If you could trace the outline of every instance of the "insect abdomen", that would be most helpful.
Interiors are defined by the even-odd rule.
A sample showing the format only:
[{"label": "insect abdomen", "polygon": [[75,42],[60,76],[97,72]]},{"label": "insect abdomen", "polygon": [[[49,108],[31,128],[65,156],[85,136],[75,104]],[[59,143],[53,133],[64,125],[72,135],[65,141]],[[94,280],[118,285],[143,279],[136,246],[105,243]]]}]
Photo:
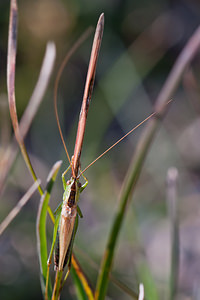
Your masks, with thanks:
[{"label": "insect abdomen", "polygon": [[68,260],[69,252],[68,254],[68,249],[70,249],[70,244],[72,237],[77,211],[76,205],[72,207],[69,207],[65,202],[62,207],[60,223],[59,230],[59,235],[57,247],[56,247],[54,260],[56,269],[63,270],[63,269],[66,264]]}]

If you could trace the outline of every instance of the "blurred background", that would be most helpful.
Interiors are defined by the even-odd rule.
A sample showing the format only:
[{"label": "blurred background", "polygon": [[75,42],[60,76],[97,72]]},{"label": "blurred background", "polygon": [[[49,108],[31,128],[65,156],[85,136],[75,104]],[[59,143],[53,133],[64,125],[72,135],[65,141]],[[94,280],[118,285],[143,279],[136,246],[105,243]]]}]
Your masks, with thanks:
[{"label": "blurred background", "polygon": [[[57,52],[55,68],[45,96],[25,141],[34,168],[44,187],[48,173],[53,164],[58,160],[63,159],[62,172],[68,165],[57,127],[53,106],[53,89],[57,71],[66,53],[81,34],[90,26],[95,27],[99,16],[103,11],[105,15],[104,33],[98,64],[94,91],[88,117],[81,161],[83,169],[100,154],[128,131],[151,113],[156,98],[180,52],[199,24],[200,18],[200,2],[196,0],[147,1],[121,0],[109,1],[19,0],[18,44],[16,78],[16,94],[18,117],[22,116],[33,90],[38,77],[47,41],[55,41]],[[199,299],[200,267],[200,146],[200,55],[198,54],[186,71],[174,95],[169,110],[148,154],[143,170],[127,211],[126,219],[122,228],[113,266],[113,276],[137,292],[139,282],[144,282],[146,299],[167,299],[169,295],[170,255],[170,226],[166,196],[166,173],[171,166],[177,167],[179,173],[178,186],[178,214],[180,225],[180,265],[178,283],[177,299]],[[143,128],[141,127],[89,169],[85,174],[90,184],[81,196],[80,205],[84,218],[80,221],[75,243],[75,251],[93,286],[95,285],[98,269],[117,205],[121,186]],[[40,287],[36,239],[36,218],[40,195],[36,193],[0,238],[0,299],[42,299]],[[93,32],[73,56],[63,73],[59,86],[58,97],[58,108],[62,129],[69,152],[73,153],[77,125],[93,36]],[[12,130],[8,112],[6,82],[7,43],[9,13],[9,1],[0,0],[0,154],[2,155],[10,142]],[[2,221],[32,184],[32,179],[20,153],[10,171],[0,202],[0,221]],[[63,191],[61,176],[58,176],[50,203],[53,211],[61,201]],[[108,299],[132,299],[111,282],[108,291]],[[61,298],[76,299],[73,283],[69,278]],[[53,226],[49,219],[48,234],[50,243]]]}]

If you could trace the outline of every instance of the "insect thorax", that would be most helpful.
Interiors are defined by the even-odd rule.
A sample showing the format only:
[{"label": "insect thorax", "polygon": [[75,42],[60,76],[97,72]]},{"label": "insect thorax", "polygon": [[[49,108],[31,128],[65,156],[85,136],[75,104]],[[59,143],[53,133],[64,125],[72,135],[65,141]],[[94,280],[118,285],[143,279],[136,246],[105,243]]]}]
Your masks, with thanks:
[{"label": "insect thorax", "polygon": [[66,189],[63,196],[63,204],[65,204],[71,208],[76,204],[78,200],[78,196],[79,192],[78,193],[79,187],[79,182],[76,180],[72,178],[71,180],[70,178],[69,184]]}]

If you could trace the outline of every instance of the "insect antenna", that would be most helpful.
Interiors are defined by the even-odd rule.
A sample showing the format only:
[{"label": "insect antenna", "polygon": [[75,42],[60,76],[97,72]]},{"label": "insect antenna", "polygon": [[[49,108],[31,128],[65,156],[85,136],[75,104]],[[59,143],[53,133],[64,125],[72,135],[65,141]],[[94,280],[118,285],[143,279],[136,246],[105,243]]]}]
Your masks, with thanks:
[{"label": "insect antenna", "polygon": [[91,33],[92,29],[90,27],[77,41],[69,51],[66,55],[58,71],[55,82],[54,91],[54,107],[56,119],[57,124],[62,142],[68,159],[72,172],[73,177],[75,178],[75,174],[73,165],[70,158],[69,153],[66,146],[62,132],[62,131],[59,119],[57,105],[57,99],[58,87],[61,76],[64,69],[64,68],[73,54],[80,46],[86,39]]},{"label": "insect antenna", "polygon": [[[133,128],[127,133],[123,136],[121,138],[108,148],[100,155],[94,160],[82,171],[80,173],[78,177],[78,180],[82,174],[90,167],[106,154],[108,152],[124,139],[134,131],[147,121],[154,116],[158,115],[160,114],[156,111],[154,112],[146,118]],[[166,104],[167,105],[173,100],[169,100]]]}]

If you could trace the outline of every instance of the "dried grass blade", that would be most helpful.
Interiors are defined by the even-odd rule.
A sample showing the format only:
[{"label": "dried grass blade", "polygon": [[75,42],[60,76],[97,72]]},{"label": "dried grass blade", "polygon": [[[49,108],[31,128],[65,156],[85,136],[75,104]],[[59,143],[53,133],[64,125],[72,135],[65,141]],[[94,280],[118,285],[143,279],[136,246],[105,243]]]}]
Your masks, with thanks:
[{"label": "dried grass blade", "polygon": [[[55,57],[55,46],[52,44],[47,48],[51,50],[51,56],[46,57],[45,65],[45,69],[42,69],[43,72],[40,75],[39,81],[34,92],[33,96],[31,100],[31,106],[26,110],[23,120],[22,118],[21,128],[19,126],[17,115],[15,95],[15,73],[16,61],[17,39],[17,24],[18,12],[16,0],[11,0],[10,11],[9,30],[8,39],[8,50],[7,73],[7,79],[8,97],[10,113],[11,118],[16,138],[27,166],[36,182],[37,177],[33,169],[23,141],[24,136],[25,136],[32,121],[34,115],[38,107],[45,90],[50,74],[52,70],[53,64]],[[1,175],[1,185],[2,183],[2,178],[4,181],[8,170],[11,165],[10,163],[5,164],[5,161],[2,165],[7,166],[6,173],[4,170],[4,176]],[[41,195],[43,194],[42,188],[38,185],[38,189]],[[49,57],[52,59],[52,64],[48,65],[49,63]],[[15,155],[12,155],[12,159],[14,160]],[[44,75],[48,73],[47,77]],[[22,131],[20,133],[20,128]],[[32,110],[32,113],[29,112]],[[8,155],[5,156],[8,158]]]},{"label": "dried grass blade", "polygon": [[[47,45],[39,77],[32,95],[30,99],[27,107],[20,121],[19,126],[19,131],[23,141],[29,129],[37,111],[42,100],[47,87],[52,72],[55,59],[56,52],[54,43],[49,42]],[[15,139],[13,139],[12,144],[8,147],[0,161],[1,168],[0,181],[0,192],[2,192],[5,181],[9,171],[16,157],[18,150]]]},{"label": "dried grass blade", "polygon": [[10,11],[9,29],[8,40],[8,48],[7,69],[7,86],[8,90],[9,106],[12,123],[15,131],[16,138],[19,144],[21,144],[21,139],[19,134],[19,130],[18,121],[16,110],[15,93],[15,73],[16,59],[17,37],[17,31],[18,11],[17,4],[15,0],[11,0]]},{"label": "dried grass blade", "polygon": [[55,44],[52,42],[48,42],[46,48],[44,57],[42,65],[38,79],[28,105],[20,121],[19,128],[22,139],[24,139],[33,120],[44,96],[46,90],[52,73],[55,60],[56,56],[56,51]]},{"label": "dried grass blade", "polygon": [[[15,93],[15,75],[16,59],[17,37],[17,19],[18,15],[17,4],[15,0],[11,0],[10,13],[9,30],[8,39],[8,51],[7,74],[7,79],[8,97],[10,113],[11,118],[15,135],[16,138],[20,147],[22,154],[27,165],[35,181],[37,180],[37,177],[33,169],[22,138],[20,134],[16,108]],[[38,188],[41,194],[43,193],[41,188],[39,185]]]},{"label": "dried grass blade", "polygon": [[80,159],[85,131],[86,121],[92,94],[94,84],[96,69],[97,62],[101,44],[103,34],[104,24],[104,16],[103,12],[100,16],[97,24],[94,38],[92,48],[89,65],[88,70],[85,87],[83,99],[81,109],[78,126],[75,145],[74,152],[73,164],[73,168],[75,173],[75,177],[77,177],[80,164]]},{"label": "dried grass blade", "polygon": [[0,236],[3,232],[17,215],[21,210],[23,207],[31,197],[38,187],[41,181],[39,180],[37,180],[29,189],[26,193],[19,201],[17,204],[11,211],[0,225]]},{"label": "dried grass blade", "polygon": [[60,135],[65,151],[66,152],[69,163],[70,164],[73,176],[75,177],[74,171],[70,158],[67,147],[65,143],[65,142],[62,131],[58,114],[57,100],[58,88],[60,79],[64,69],[66,66],[71,57],[74,53],[80,46],[90,34],[92,30],[90,27],[76,42],[69,51],[66,55],[58,71],[55,82],[54,91],[54,107],[57,124]]}]

